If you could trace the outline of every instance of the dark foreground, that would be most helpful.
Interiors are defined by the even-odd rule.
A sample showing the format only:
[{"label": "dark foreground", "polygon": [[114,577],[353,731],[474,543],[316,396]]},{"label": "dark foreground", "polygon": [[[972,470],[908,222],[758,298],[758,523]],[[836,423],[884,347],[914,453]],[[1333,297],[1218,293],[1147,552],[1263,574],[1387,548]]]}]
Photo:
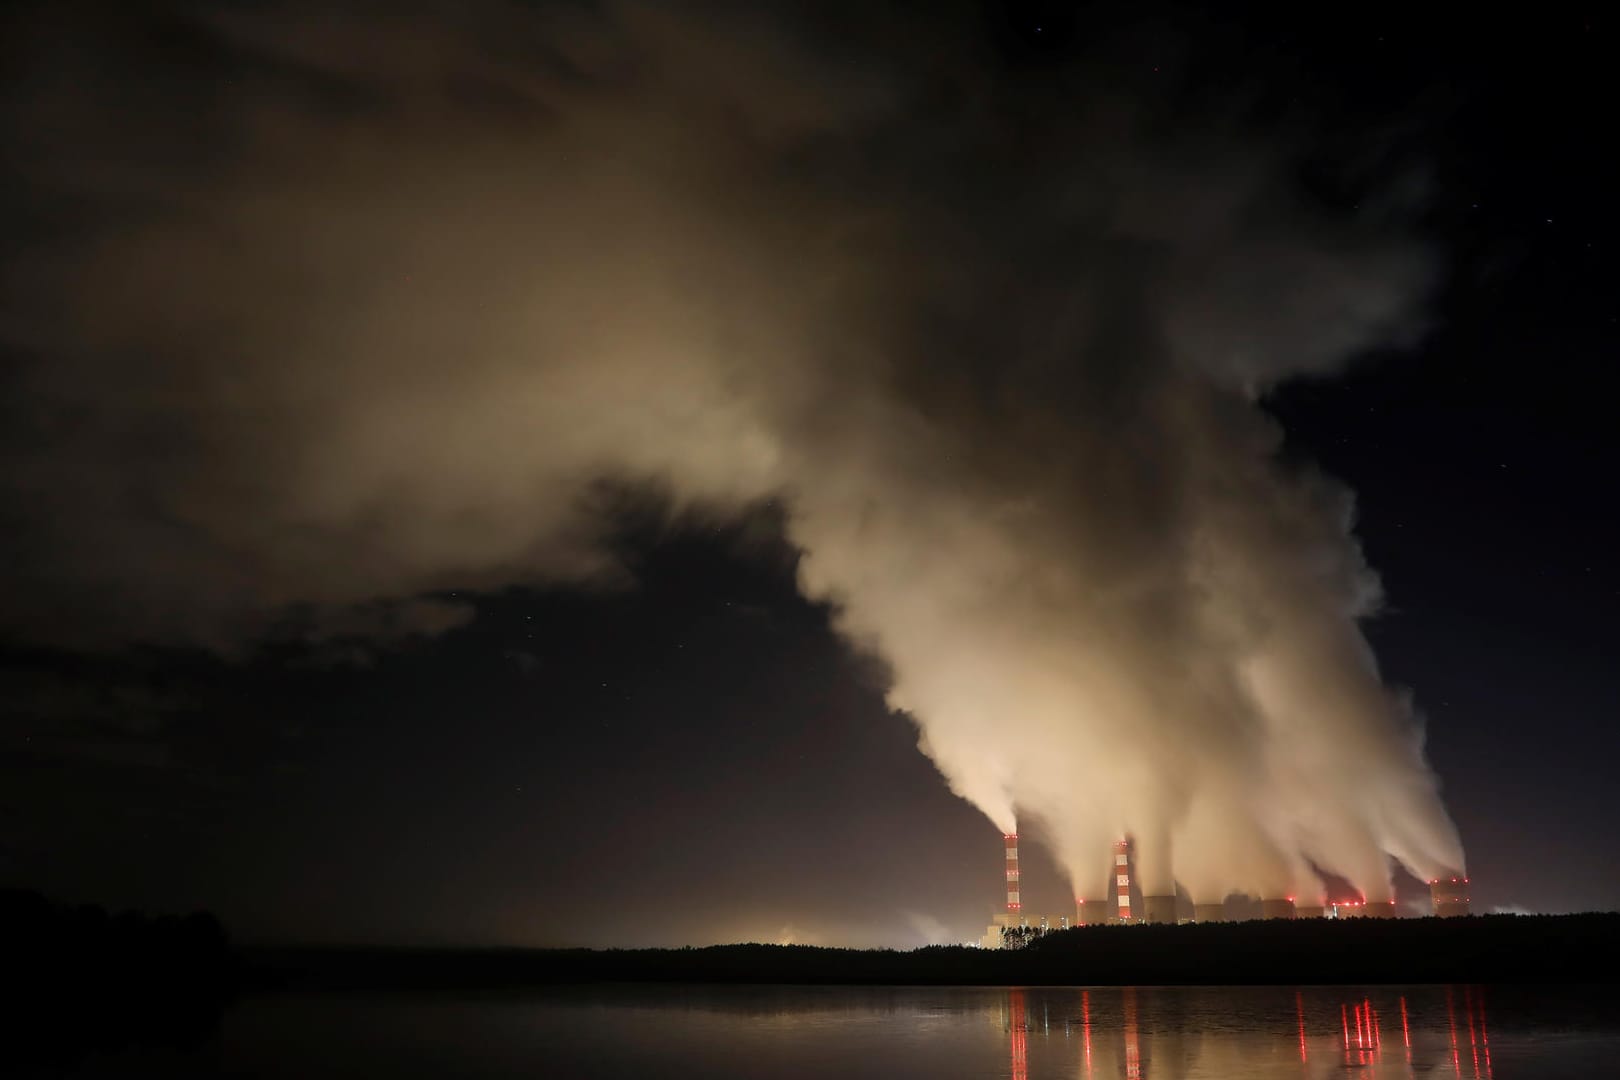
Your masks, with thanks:
[{"label": "dark foreground", "polygon": [[807,946],[740,945],[670,950],[472,950],[259,949],[245,955],[252,984],[259,988],[384,989],[500,988],[564,983],[629,982],[962,985],[1227,985],[1521,982],[1609,982],[1620,967],[1620,913],[1564,916],[1494,916],[1462,919],[1273,921],[1202,925],[1081,928],[1052,934],[1019,951],[1003,952],[961,947],[932,947],[909,951],[827,949]]},{"label": "dark foreground", "polygon": [[[1537,1032],[1520,1050],[1532,1056],[1546,1032],[1584,1031],[1597,1042],[1563,1045],[1560,1060],[1591,1063],[1590,1052],[1612,1055],[1594,1075],[1620,1075],[1614,980],[1620,957],[1620,915],[1239,923],[1175,927],[1102,927],[1060,932],[1013,953],[940,946],[906,952],[753,945],[668,950],[380,949],[231,949],[218,922],[206,916],[148,917],[52,904],[32,894],[0,892],[0,933],[11,997],[0,1075],[516,1075],[526,1069],[572,1076],[635,1074],[668,1057],[678,1075],[791,1075],[797,1025],[847,1025],[851,1042],[811,1074],[854,1073],[866,1052],[891,1061],[900,1074],[987,1075],[936,1067],[938,1023],[972,1017],[1008,1034],[1041,1002],[1043,1041],[1099,1022],[1115,1048],[1129,1046],[1130,1031],[1159,1039],[1167,1061],[1192,1044],[1211,1062],[1250,1052],[1275,1055],[1280,1002],[1293,1002],[1300,1053],[1322,1056],[1337,1003],[1347,1026],[1362,999],[1362,1036],[1388,1050],[1395,1012],[1421,1002],[1427,1041],[1409,1065],[1436,1051],[1439,1016],[1456,1025],[1489,996],[1507,1009],[1504,1032],[1518,1022]],[[730,1038],[759,1041],[769,1070],[718,1071],[709,1057]],[[496,1055],[490,1069],[449,1067],[459,1053]],[[1164,1068],[1154,1076],[1270,1075]],[[1234,1044],[1229,1023],[1260,1025]],[[1181,996],[1132,987],[1187,986]],[[1224,1000],[1240,1011],[1225,1019],[1212,1009]],[[1034,989],[1088,987],[1077,997]],[[1039,1077],[1031,1042],[1029,1071],[1002,1075]],[[440,1061],[439,1072],[412,1069],[427,1060]],[[1470,1036],[1483,1045],[1484,1013]],[[885,1042],[899,1031],[919,1045]],[[995,990],[924,991],[954,985]],[[756,1016],[753,1001],[778,1002]],[[1566,1075],[1524,1070],[1503,1076]],[[899,1023],[875,1036],[869,1026]],[[1220,985],[1213,996],[1192,988]]]}]

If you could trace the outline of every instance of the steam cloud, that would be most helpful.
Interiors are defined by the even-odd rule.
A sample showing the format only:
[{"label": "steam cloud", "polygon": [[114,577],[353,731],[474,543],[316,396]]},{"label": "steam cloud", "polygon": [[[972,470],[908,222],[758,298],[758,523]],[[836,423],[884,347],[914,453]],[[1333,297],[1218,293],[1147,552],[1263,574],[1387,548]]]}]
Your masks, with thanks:
[{"label": "steam cloud", "polygon": [[1424,878],[1464,865],[1407,703],[1384,687],[1357,624],[1379,597],[1352,535],[1349,494],[1312,471],[1284,465],[1257,394],[1288,377],[1331,373],[1354,352],[1410,334],[1433,269],[1428,254],[1395,229],[1318,212],[1291,182],[1304,141],[1246,131],[1231,103],[1191,105],[1101,62],[1012,79],[970,9],[911,25],[858,4],[809,4],[765,17],[757,5],[473,5],[444,2],[368,20],[321,5],[173,8],[161,17],[81,19],[57,4],[14,16],[4,149],[23,168],[0,325],[9,350],[1,556],[11,568],[0,633],[79,648],[154,642],[237,648],[295,612],[374,633],[441,629],[461,618],[446,590],[613,575],[592,493],[603,480],[659,483],[682,505],[721,514],[766,497],[785,500],[807,595],[836,600],[844,633],[891,665],[891,696],[950,785],[1003,829],[1037,818],[1079,895],[1102,896],[1112,839],[1135,836],[1145,891],[1306,896],[1321,890],[1312,865],[1387,899],[1391,857]]}]

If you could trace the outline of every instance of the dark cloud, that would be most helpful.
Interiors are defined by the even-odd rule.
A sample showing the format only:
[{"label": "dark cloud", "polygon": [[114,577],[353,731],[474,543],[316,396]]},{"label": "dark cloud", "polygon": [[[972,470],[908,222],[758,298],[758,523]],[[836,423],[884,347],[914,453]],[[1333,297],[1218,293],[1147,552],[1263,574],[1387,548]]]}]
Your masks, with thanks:
[{"label": "dark cloud", "polygon": [[172,9],[93,36],[53,6],[12,33],[32,58],[6,117],[5,152],[21,165],[20,255],[4,264],[0,326],[10,349],[0,554],[11,568],[0,632],[75,649],[152,642],[236,650],[295,619],[336,641],[437,632],[461,621],[451,592],[553,581],[624,582],[602,510],[602,481],[666,490],[679,512],[721,517],[778,497],[807,595],[836,602],[840,629],[892,670],[891,704],[910,713],[951,787],[1007,829],[1019,813],[1039,820],[1077,889],[1102,876],[1111,837],[1135,833],[1150,889],[1178,878],[1198,896],[1315,888],[1312,862],[1382,896],[1391,855],[1421,874],[1463,861],[1407,709],[1382,687],[1357,626],[1378,593],[1352,537],[1350,498],[1328,480],[1282,465],[1256,394],[1415,333],[1433,260],[1388,220],[1329,213],[1299,189],[1300,162],[1316,148],[1297,125],[1258,126],[1243,102],[1205,100],[1164,72],[1154,85],[1098,40],[1078,60],[1020,79],[976,7],[870,10],[870,5],[412,4],[381,19],[352,6],[284,4]]}]

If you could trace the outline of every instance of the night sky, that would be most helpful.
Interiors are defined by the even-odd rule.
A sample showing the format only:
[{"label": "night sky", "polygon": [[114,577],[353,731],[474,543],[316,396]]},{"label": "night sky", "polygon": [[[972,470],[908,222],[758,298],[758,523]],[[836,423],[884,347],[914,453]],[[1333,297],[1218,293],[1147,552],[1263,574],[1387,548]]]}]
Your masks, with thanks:
[{"label": "night sky", "polygon": [[[1072,316],[1039,210],[1084,154],[1058,138],[1079,94],[1147,121],[1085,128],[1087,139],[1199,147],[1237,137],[1288,148],[1282,170],[1316,234],[1375,215],[1433,267],[1403,324],[1328,364],[1302,364],[1257,390],[1288,467],[1314,465],[1355,492],[1354,534],[1383,585],[1382,609],[1361,623],[1388,685],[1410,691],[1442,797],[1466,849],[1476,912],[1620,908],[1613,770],[1620,705],[1614,385],[1620,335],[1616,169],[1603,101],[1615,96],[1613,20],[1562,5],[1430,19],[1407,9],[1275,13],[1238,5],[1217,21],[1182,10],[1053,4],[709,5],[687,21],[582,1],[563,4],[408,4],[409,15],[325,17],[326,5],[252,4],[253,24],[188,6],[15,5],[4,17],[4,155],[25,165],[1,183],[0,546],[0,883],[118,907],[215,910],[242,939],[621,945],[753,940],[906,945],[977,938],[1001,894],[1000,830],[952,790],[919,746],[914,719],[886,705],[891,664],[841,634],[836,599],[804,596],[792,487],[724,489],[716,506],[656,477],[593,476],[566,522],[459,500],[485,476],[517,508],[548,453],[505,445],[498,406],[456,390],[479,376],[461,342],[518,309],[543,333],[554,307],[506,284],[546,248],[505,249],[498,215],[436,249],[438,196],[521,199],[529,161],[567,172],[571,157],[504,156],[508,142],[548,145],[557,124],[646,147],[698,114],[634,90],[642,71],[736,69],[743,105],[693,92],[753,154],[681,167],[639,184],[682,208],[688,183],[765,221],[869,221],[898,276],[941,259],[899,236],[917,220],[981,221],[994,239],[951,247],[949,273],[917,272],[814,349],[969,354],[953,383],[895,361],[922,401],[1021,401],[1016,360]],[[818,287],[786,225],[763,261],[706,254],[677,266],[741,321],[693,334],[717,350],[751,347],[767,317]],[[359,422],[324,443],[304,429],[415,378],[448,415],[373,443]],[[538,278],[561,310],[596,304],[605,323],[655,321],[612,268]],[[353,348],[415,350],[409,370],[371,364],[338,381],[316,373],[340,366],[351,337],[311,333],[371,304],[401,321]],[[1026,911],[1068,915],[1073,899],[1035,824],[1024,847]],[[915,145],[868,170],[844,122],[872,97]],[[622,227],[583,201],[564,247],[585,262],[624,243]],[[652,43],[634,66],[550,37],[559,24],[598,46],[630,26]],[[326,168],[311,232],[272,250],[283,210]],[[686,216],[652,210],[639,232],[684,253]],[[427,54],[446,87],[427,106],[407,71]],[[447,506],[465,517],[416,544],[410,522]],[[549,538],[590,522],[590,568]],[[470,323],[408,321],[439,304],[483,313]],[[1241,173],[1252,158],[1223,152],[1154,161],[1212,161]],[[636,433],[635,463],[661,468],[661,445]],[[482,74],[549,71],[541,90]],[[322,494],[282,514],[289,486]],[[500,556],[460,557],[496,532]],[[1396,895],[1416,904],[1424,890],[1402,873]],[[945,149],[961,125],[980,154]],[[1105,251],[1103,275],[1136,271]],[[273,382],[235,372],[298,370]]]}]

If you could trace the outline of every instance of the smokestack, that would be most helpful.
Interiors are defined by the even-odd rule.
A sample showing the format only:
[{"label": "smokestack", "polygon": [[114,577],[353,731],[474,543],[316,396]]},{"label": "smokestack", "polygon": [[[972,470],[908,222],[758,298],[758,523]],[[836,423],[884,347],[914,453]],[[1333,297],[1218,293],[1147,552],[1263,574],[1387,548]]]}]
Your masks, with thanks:
[{"label": "smokestack", "polygon": [[1194,921],[1198,924],[1227,921],[1225,902],[1218,903],[1196,904],[1194,910]]},{"label": "smokestack", "polygon": [[1129,849],[1129,839],[1122,839],[1114,844],[1115,860],[1114,870],[1115,874],[1116,916],[1118,922],[1124,924],[1132,921],[1130,890]]},{"label": "smokestack", "polygon": [[1016,832],[1004,834],[1006,866],[1006,913],[1010,920],[1009,925],[1016,925],[1021,915],[1020,874],[1018,858],[1018,836]]},{"label": "smokestack", "polygon": [[1293,919],[1296,915],[1294,899],[1290,898],[1282,898],[1280,899],[1262,899],[1261,904],[1261,919]]},{"label": "smokestack", "polygon": [[1177,898],[1174,894],[1145,896],[1143,906],[1144,922],[1156,925],[1173,925],[1177,923]]},{"label": "smokestack", "polygon": [[1443,918],[1465,916],[1471,913],[1468,878],[1452,876],[1433,879],[1430,883],[1430,889],[1434,915]]}]

